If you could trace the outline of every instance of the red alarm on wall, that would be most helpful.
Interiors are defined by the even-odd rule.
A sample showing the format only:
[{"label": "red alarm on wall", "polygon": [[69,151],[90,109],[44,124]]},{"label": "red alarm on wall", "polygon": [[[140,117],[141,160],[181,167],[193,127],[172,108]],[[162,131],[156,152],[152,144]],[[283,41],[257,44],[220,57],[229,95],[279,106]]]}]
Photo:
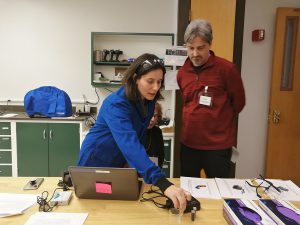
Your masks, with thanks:
[{"label": "red alarm on wall", "polygon": [[252,32],[252,41],[255,42],[264,40],[265,36],[265,30],[263,29],[257,29],[253,31]]}]

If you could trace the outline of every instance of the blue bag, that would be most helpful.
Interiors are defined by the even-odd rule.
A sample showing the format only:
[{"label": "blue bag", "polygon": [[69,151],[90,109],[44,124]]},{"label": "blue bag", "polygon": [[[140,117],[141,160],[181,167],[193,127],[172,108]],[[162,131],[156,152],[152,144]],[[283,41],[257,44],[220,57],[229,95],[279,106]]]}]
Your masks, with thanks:
[{"label": "blue bag", "polygon": [[24,106],[25,110],[29,117],[34,117],[35,115],[49,117],[67,117],[72,115],[72,104],[70,98],[66,92],[57,88],[53,86],[43,86],[36,89],[30,91],[25,95],[24,100]]}]

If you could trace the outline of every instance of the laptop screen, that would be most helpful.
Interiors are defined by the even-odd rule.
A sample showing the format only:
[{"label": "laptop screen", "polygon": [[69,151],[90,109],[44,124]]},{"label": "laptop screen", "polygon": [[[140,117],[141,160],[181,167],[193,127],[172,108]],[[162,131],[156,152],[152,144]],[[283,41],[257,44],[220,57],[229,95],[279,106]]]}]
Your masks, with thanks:
[{"label": "laptop screen", "polygon": [[135,200],[139,199],[140,193],[140,187],[137,173],[136,169],[132,168],[118,168],[96,167],[88,167],[70,166],[69,169],[71,179],[75,190],[75,194],[78,198],[89,199],[96,199],[119,200]]}]

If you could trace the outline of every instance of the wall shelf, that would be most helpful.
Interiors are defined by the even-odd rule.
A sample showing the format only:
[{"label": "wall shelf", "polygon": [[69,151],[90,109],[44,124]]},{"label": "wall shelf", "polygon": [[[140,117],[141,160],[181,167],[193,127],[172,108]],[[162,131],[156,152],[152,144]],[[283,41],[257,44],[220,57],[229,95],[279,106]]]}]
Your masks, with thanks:
[{"label": "wall shelf", "polygon": [[[126,61],[130,58],[136,58],[140,55],[144,53],[150,53],[154,54],[163,59],[165,55],[165,50],[170,47],[174,45],[174,33],[131,33],[109,32],[91,32],[91,82],[92,86],[97,87],[118,87],[122,84],[114,84],[103,82],[104,83],[98,82],[100,72],[107,80],[116,80],[116,76],[118,72],[116,69],[118,67],[124,67],[124,71],[131,63]],[[103,56],[102,54],[103,50],[121,50],[123,53],[119,55],[118,60],[120,61],[109,61],[111,60],[115,60],[115,55],[113,58],[109,53],[106,58],[106,61],[103,60]],[[98,58],[96,62],[95,51],[99,51]]]}]

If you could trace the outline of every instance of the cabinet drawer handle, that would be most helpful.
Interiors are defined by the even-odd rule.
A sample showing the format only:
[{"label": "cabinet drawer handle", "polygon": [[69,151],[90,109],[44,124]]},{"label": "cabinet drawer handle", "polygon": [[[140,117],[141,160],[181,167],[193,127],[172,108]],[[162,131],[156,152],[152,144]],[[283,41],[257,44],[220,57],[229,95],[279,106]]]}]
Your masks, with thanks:
[{"label": "cabinet drawer handle", "polygon": [[0,172],[1,173],[2,173],[1,169]]},{"label": "cabinet drawer handle", "polygon": [[50,139],[52,139],[52,138],[53,134],[52,136],[53,132],[54,131],[50,130]]},{"label": "cabinet drawer handle", "polygon": [[9,140],[9,138],[7,137],[3,137],[0,139],[5,140]]},{"label": "cabinet drawer handle", "polygon": [[46,139],[46,130],[44,128],[43,133],[43,138]]},{"label": "cabinet drawer handle", "polygon": [[10,128],[8,127],[2,127],[2,130],[8,130]]}]

